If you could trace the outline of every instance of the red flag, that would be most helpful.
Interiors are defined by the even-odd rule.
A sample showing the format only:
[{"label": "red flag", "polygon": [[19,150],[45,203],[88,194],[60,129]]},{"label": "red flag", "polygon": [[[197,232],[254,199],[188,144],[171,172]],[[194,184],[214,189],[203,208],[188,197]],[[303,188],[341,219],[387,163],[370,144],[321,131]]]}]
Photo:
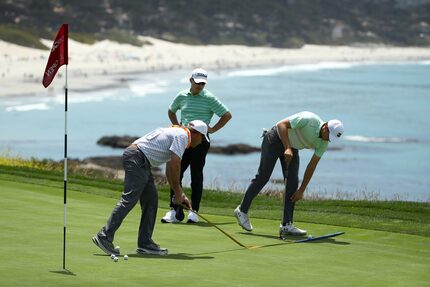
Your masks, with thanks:
[{"label": "red flag", "polygon": [[46,66],[43,78],[43,84],[45,88],[48,87],[54,78],[57,72],[62,65],[68,65],[68,24],[63,24],[58,32],[54,42],[52,46],[51,52]]}]

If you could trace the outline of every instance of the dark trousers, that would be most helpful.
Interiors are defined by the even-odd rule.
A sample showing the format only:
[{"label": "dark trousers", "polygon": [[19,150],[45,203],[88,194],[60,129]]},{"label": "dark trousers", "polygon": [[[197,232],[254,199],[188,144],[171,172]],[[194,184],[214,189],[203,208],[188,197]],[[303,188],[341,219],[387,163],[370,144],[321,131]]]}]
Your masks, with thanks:
[{"label": "dark trousers", "polygon": [[266,184],[269,181],[277,160],[279,159],[281,163],[284,179],[287,179],[287,183],[285,187],[283,219],[282,224],[292,223],[295,203],[290,199],[293,193],[297,191],[299,179],[298,177],[299,167],[299,154],[297,149],[293,149],[293,157],[288,166],[285,161],[284,154],[285,149],[277,133],[276,126],[264,134],[261,149],[261,153],[260,164],[256,175],[247,189],[241,204],[240,208],[242,212],[247,213],[253,200]]},{"label": "dark trousers", "polygon": [[158,205],[158,195],[151,171],[149,162],[143,153],[136,146],[130,146],[123,152],[123,166],[125,171],[124,188],[120,199],[113,211],[106,224],[99,233],[100,236],[106,237],[113,243],[115,233],[120,226],[124,219],[136,204],[139,200],[141,208],[141,216],[137,243],[138,247],[143,247],[152,244],[152,236],[155,224]]},{"label": "dark trousers", "polygon": [[[184,173],[190,166],[191,180],[191,202],[193,210],[199,211],[200,203],[202,197],[203,187],[203,171],[207,154],[210,147],[210,143],[203,139],[201,143],[197,146],[193,148],[189,148],[185,150],[181,161],[181,165],[180,182],[182,187],[182,181]],[[174,204],[174,193],[172,189],[170,191],[170,207],[175,208],[175,209],[179,206]]]}]

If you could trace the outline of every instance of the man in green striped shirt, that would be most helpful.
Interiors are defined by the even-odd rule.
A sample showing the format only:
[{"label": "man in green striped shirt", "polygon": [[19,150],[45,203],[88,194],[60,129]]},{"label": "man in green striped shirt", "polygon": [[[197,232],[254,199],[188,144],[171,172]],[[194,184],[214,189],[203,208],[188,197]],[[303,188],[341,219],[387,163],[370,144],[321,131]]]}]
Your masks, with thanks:
[{"label": "man in green striped shirt", "polygon": [[[223,127],[232,117],[230,111],[221,101],[205,88],[207,81],[208,73],[203,69],[199,68],[192,71],[189,81],[191,85],[190,89],[184,90],[178,93],[169,107],[168,114],[170,120],[173,125],[181,125],[185,126],[191,121],[196,120],[200,120],[204,122],[208,125],[208,133],[211,134],[216,132]],[[181,182],[186,169],[190,166],[191,174],[191,186],[192,192],[191,197],[192,207],[194,211],[199,211],[203,188],[203,169],[205,164],[206,156],[210,146],[210,142],[204,139],[198,147],[186,149],[181,162],[181,174],[180,178]],[[185,216],[182,207],[174,204],[174,194],[171,190],[170,203],[171,208],[161,220],[164,223],[178,222],[183,220]],[[198,217],[194,212],[189,212],[187,223],[194,223],[198,222]],[[211,119],[215,113],[219,118],[215,125],[210,126]],[[176,114],[179,109],[181,112],[180,123]]]}]

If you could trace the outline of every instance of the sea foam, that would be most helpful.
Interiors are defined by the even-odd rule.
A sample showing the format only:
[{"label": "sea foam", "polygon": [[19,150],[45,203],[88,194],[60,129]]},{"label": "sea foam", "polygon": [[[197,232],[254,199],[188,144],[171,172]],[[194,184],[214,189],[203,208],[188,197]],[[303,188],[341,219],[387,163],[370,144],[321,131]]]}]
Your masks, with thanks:
[{"label": "sea foam", "polygon": [[355,63],[333,62],[320,62],[322,63],[311,64],[289,65],[273,68],[249,69],[242,70],[238,71],[233,71],[227,74],[228,77],[243,77],[266,76],[271,76],[283,73],[296,72],[312,72],[321,70],[336,69],[347,69],[351,68],[356,65]]},{"label": "sea foam", "polygon": [[133,82],[129,84],[129,89],[137,96],[141,97],[145,96],[149,94],[158,94],[163,93],[166,91],[165,87],[168,86],[168,82],[164,81],[159,81],[155,82],[147,83],[141,81],[139,82]]},{"label": "sea foam", "polygon": [[7,112],[11,112],[15,111],[22,112],[26,112],[36,110],[48,110],[49,108],[49,106],[45,103],[37,103],[33,104],[19,105],[6,107],[5,110]]},{"label": "sea foam", "polygon": [[358,135],[353,135],[351,136],[344,136],[344,139],[348,141],[355,142],[359,142],[380,143],[403,143],[418,142],[418,140],[416,139],[403,138],[395,137],[369,137]]}]

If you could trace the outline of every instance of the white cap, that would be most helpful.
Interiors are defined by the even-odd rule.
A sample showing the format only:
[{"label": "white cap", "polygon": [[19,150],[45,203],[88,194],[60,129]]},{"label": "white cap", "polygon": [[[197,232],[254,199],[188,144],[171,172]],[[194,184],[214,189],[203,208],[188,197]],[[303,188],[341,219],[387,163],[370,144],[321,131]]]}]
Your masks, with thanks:
[{"label": "white cap", "polygon": [[334,119],[328,121],[329,137],[330,142],[337,142],[340,138],[344,132],[344,127],[342,122],[338,120]]},{"label": "white cap", "polygon": [[206,84],[207,82],[208,72],[201,68],[196,68],[198,69],[194,69],[192,72],[191,78],[193,79],[195,83],[204,83]]},{"label": "white cap", "polygon": [[194,120],[190,122],[189,122],[187,127],[197,131],[205,136],[207,142],[211,142],[210,141],[207,135],[208,131],[208,126],[203,121],[199,120]]}]

